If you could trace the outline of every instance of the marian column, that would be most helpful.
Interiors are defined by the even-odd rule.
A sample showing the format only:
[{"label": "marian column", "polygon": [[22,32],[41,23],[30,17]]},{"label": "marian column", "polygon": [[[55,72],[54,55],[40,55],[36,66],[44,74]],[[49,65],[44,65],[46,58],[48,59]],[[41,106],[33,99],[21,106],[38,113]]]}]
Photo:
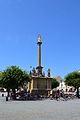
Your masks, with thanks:
[{"label": "marian column", "polygon": [[37,42],[38,46],[38,65],[36,69],[37,69],[37,73],[39,76],[42,75],[42,68],[44,67],[41,67],[41,46],[42,42],[41,41],[41,37],[39,33],[38,40],[38,44]]}]

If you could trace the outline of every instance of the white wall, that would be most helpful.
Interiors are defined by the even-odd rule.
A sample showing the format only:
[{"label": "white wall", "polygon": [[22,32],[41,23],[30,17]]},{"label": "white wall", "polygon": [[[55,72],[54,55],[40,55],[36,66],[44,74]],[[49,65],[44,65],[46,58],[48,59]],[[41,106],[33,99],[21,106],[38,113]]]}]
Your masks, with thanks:
[{"label": "white wall", "polygon": [[8,95],[7,92],[0,92],[0,96],[2,96],[3,93],[5,97],[6,96]]}]

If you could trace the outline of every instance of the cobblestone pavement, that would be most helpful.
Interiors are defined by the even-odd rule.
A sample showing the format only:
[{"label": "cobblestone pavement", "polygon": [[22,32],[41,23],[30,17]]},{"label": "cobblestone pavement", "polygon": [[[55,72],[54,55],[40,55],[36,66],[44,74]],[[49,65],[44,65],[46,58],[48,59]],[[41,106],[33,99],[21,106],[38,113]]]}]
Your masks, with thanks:
[{"label": "cobblestone pavement", "polygon": [[80,100],[76,99],[75,100],[63,101],[48,100],[38,101],[10,101],[6,102],[5,97],[0,97],[0,120],[80,120]]}]

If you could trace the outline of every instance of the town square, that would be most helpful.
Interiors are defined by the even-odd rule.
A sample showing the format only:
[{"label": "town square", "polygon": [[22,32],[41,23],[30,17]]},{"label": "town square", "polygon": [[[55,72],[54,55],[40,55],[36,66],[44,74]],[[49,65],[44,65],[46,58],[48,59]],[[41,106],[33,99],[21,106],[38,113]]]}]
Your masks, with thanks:
[{"label": "town square", "polygon": [[29,120],[36,120],[34,119],[41,120],[79,120],[80,118],[80,99],[78,99],[66,101],[45,100],[39,101],[11,101],[7,102],[6,103],[5,98],[0,97],[0,120],[26,120],[24,119]]},{"label": "town square", "polygon": [[0,0],[0,120],[58,120],[80,120],[80,1],[70,0],[30,0]]}]

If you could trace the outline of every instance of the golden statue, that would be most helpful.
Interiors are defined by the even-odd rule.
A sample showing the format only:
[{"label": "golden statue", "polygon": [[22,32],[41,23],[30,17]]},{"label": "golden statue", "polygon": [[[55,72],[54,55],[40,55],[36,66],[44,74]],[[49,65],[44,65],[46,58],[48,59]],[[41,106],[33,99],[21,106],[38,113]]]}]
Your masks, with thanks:
[{"label": "golden statue", "polygon": [[38,37],[38,42],[41,42],[41,38],[40,33]]}]

